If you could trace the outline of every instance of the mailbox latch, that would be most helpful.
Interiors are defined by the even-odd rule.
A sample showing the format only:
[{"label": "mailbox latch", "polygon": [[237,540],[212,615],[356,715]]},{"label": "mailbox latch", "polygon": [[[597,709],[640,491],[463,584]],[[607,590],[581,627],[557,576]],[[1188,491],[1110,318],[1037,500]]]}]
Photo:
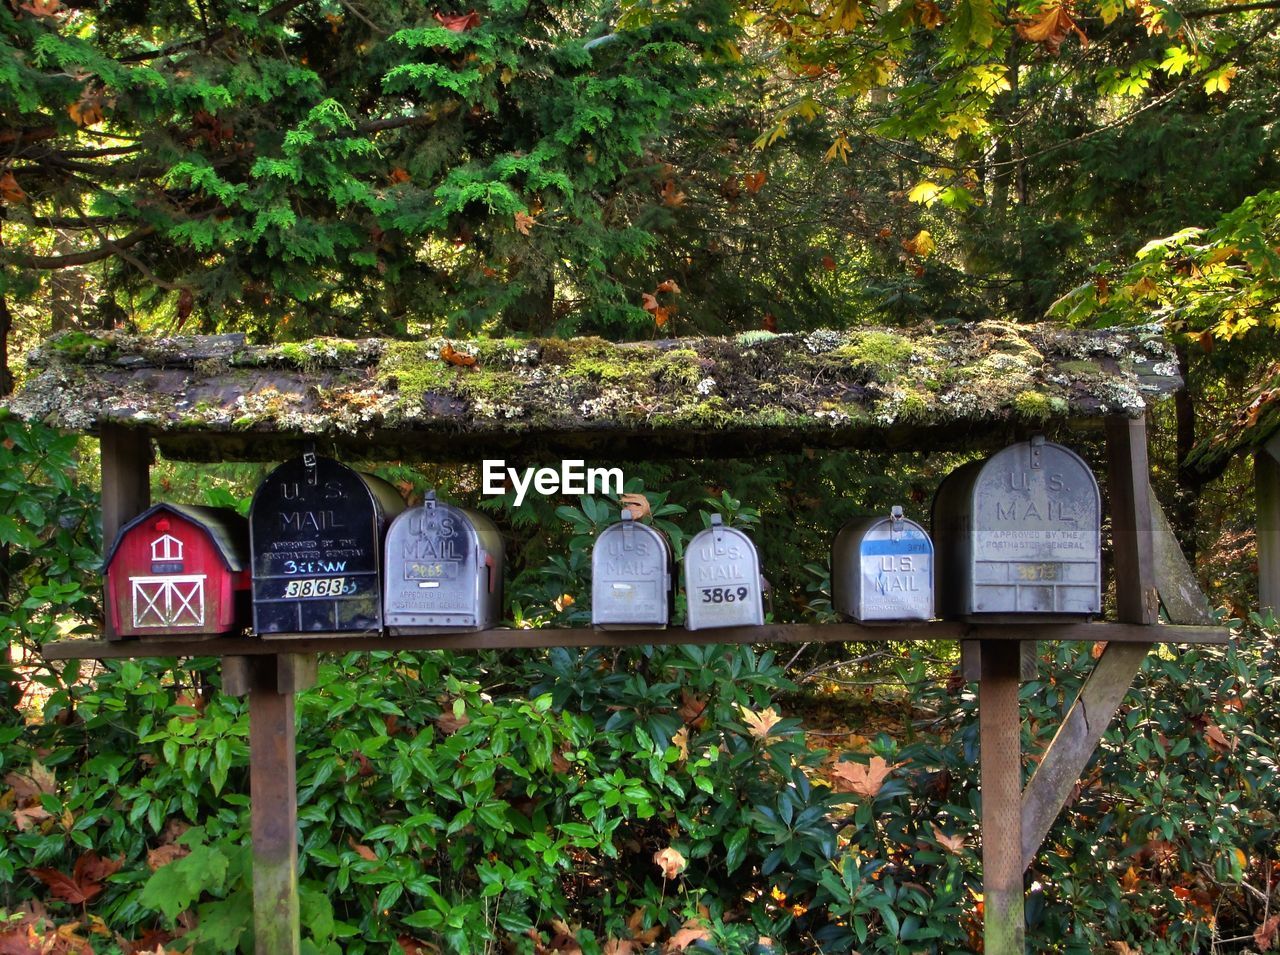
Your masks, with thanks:
[{"label": "mailbox latch", "polygon": [[1042,435],[1033,435],[1029,442],[1030,464],[1030,468],[1034,470],[1040,469],[1042,464],[1042,453],[1046,438]]},{"label": "mailbox latch", "polygon": [[893,541],[898,541],[902,539],[905,528],[903,507],[899,505],[895,505],[891,507],[890,518],[890,536]]}]

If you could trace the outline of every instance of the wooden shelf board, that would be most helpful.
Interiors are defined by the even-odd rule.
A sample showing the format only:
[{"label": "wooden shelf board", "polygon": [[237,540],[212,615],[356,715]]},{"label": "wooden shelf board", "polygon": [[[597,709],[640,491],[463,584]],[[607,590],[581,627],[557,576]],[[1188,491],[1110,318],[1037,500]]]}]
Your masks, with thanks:
[{"label": "wooden shelf board", "polygon": [[752,644],[824,642],[860,643],[945,640],[1053,640],[1188,644],[1220,644],[1229,642],[1229,631],[1218,627],[1132,624],[1093,622],[1047,624],[1029,620],[1021,623],[973,624],[952,621],[874,625],[848,623],[826,624],[784,624],[689,631],[681,628],[613,631],[585,628],[518,630],[501,629],[467,633],[388,636],[324,636],[304,635],[267,639],[240,637],[202,639],[82,640],[60,641],[46,645],[42,652],[47,659],[110,659],[160,657],[232,656],[363,651],[527,649],[559,647],[623,647],[643,645],[718,644]]}]

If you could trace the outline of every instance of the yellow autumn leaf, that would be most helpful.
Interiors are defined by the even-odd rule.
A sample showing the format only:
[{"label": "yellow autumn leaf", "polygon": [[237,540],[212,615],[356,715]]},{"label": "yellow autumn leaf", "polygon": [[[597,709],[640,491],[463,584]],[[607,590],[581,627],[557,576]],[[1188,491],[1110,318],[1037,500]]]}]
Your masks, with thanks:
[{"label": "yellow autumn leaf", "polygon": [[922,230],[911,240],[915,254],[922,258],[926,258],[936,250],[936,243],[928,230]]},{"label": "yellow autumn leaf", "polygon": [[908,194],[909,201],[929,206],[936,202],[945,189],[941,185],[928,181],[921,181]]},{"label": "yellow autumn leaf", "polygon": [[843,163],[847,164],[849,155],[851,151],[851,147],[844,133],[839,133],[827,151],[824,156],[824,160],[829,162],[837,158]]},{"label": "yellow autumn leaf", "polygon": [[750,735],[759,740],[767,738],[772,730],[782,719],[781,715],[771,707],[758,713],[740,704],[739,708],[742,719],[748,728]]}]

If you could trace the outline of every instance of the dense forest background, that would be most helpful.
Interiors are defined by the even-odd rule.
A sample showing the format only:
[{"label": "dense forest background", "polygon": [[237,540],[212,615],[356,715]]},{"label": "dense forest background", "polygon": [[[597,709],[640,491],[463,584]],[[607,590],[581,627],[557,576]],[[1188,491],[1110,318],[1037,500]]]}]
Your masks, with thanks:
[{"label": "dense forest background", "polygon": [[[1164,324],[1188,386],[1153,414],[1153,480],[1217,607],[1242,622],[1238,646],[1156,654],[1033,869],[1028,917],[1035,952],[1268,951],[1278,935],[1276,635],[1255,607],[1248,466],[1195,453],[1246,406],[1271,401],[1280,268],[1280,0],[1200,5],[1190,0],[904,0],[748,3],[498,1],[453,7],[378,0],[6,1],[0,17],[0,395],[21,379],[26,349],[51,335],[241,331],[252,338],[591,335],[622,339],[880,325],[925,328],[986,320]],[[947,646],[811,648],[785,658],[751,649],[670,648],[621,653],[353,655],[324,662],[319,687],[300,697],[299,757],[305,930],[310,951],[776,951],[951,952],[979,946],[974,701]],[[246,716],[241,702],[217,694],[213,661],[62,669],[39,655],[44,641],[96,628],[101,615],[92,443],[0,420],[0,618],[14,651],[0,666],[0,951],[229,951],[248,941]],[[829,537],[847,517],[901,501],[918,515],[955,459],[922,454],[629,464],[632,485],[679,544],[712,509],[753,528],[774,578],[778,619],[829,619]],[[582,622],[591,536],[618,513],[616,501],[488,503],[511,542],[508,618],[520,626]],[[1035,759],[1091,662],[1091,648],[1041,646],[1041,678],[1024,686],[1025,750]],[[245,506],[260,469],[157,466],[155,497]],[[431,486],[474,502],[473,473],[374,461],[409,495]]]}]

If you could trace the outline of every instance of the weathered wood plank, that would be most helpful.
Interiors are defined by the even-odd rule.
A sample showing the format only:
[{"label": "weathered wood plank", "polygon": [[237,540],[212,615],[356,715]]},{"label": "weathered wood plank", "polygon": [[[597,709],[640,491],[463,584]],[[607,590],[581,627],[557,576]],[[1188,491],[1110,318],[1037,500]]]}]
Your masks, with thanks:
[{"label": "weathered wood plank", "polygon": [[1264,613],[1269,609],[1280,615],[1280,462],[1264,448],[1254,455],[1255,496],[1256,500],[1256,537],[1258,557],[1259,610]]},{"label": "weathered wood plank", "polygon": [[[363,636],[336,638],[304,636],[266,641],[251,637],[196,641],[173,639],[120,641],[70,640],[45,644],[41,652],[49,660],[179,657],[223,657],[359,651],[530,649],[558,647],[614,647],[664,645],[751,644],[823,642],[892,642],[975,639],[1020,641],[1026,637],[1027,626],[936,622],[927,624],[878,627],[849,624],[782,624],[695,631],[679,629],[622,631],[606,631],[584,628],[525,630],[492,630],[473,633],[400,636]],[[1229,642],[1230,634],[1225,628],[1158,625],[1153,627],[1103,623],[1036,625],[1037,640],[1098,641],[1185,644],[1219,644]]]},{"label": "weathered wood plank", "polygon": [[1116,579],[1116,615],[1120,622],[1139,624],[1157,623],[1159,601],[1155,585],[1155,567],[1152,527],[1152,515],[1145,419],[1109,417],[1106,424],[1108,470],[1107,474],[1110,496],[1113,548]]},{"label": "weathered wood plank", "polygon": [[259,955],[300,955],[300,928],[297,859],[296,746],[294,697],[291,692],[281,692],[276,684],[277,662],[267,657],[255,660],[249,698],[250,742],[250,788],[253,870],[253,905],[255,952]]},{"label": "weathered wood plank", "polygon": [[1182,549],[1163,509],[1158,500],[1153,495],[1150,500],[1153,536],[1153,555],[1156,590],[1168,620],[1180,625],[1213,625],[1214,619],[1207,598],[1201,589],[1195,574]]},{"label": "weathered wood plank", "polygon": [[1149,650],[1151,644],[1114,642],[1107,645],[1043,756],[1027,786],[1021,802],[1022,832],[1021,860],[1023,870],[1030,866],[1040,846],[1094,752],[1116,710],[1127,693]]},{"label": "weathered wood plank", "polygon": [[[150,504],[150,467],[152,456],[150,441],[146,432],[112,426],[104,426],[100,432],[102,530],[104,547],[109,549],[122,526],[144,511]],[[109,611],[103,624],[108,639],[116,639]]]},{"label": "weathered wood plank", "polygon": [[978,699],[980,739],[981,819],[984,911],[984,952],[988,955],[1025,955],[1025,926],[1021,828],[1021,723],[1019,707],[1020,645],[1005,641],[987,641],[981,648],[982,669]]}]

